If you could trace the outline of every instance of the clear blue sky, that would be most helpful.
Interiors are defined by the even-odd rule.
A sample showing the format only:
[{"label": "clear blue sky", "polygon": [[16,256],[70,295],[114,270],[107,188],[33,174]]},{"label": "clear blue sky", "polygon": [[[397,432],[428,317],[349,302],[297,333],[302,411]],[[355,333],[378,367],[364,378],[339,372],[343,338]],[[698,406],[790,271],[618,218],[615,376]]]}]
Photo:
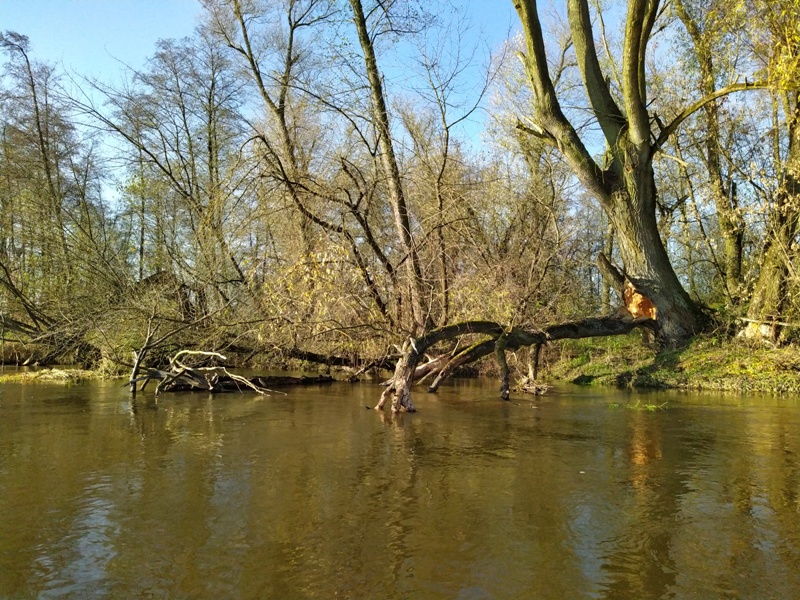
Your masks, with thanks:
[{"label": "clear blue sky", "polygon": [[29,36],[32,56],[37,60],[62,64],[68,70],[105,79],[113,78],[120,70],[119,60],[139,68],[145,58],[154,52],[156,41],[161,38],[180,38],[192,34],[202,9],[196,0],[0,0],[0,30],[11,30]]},{"label": "clear blue sky", "polygon": [[[202,10],[197,0],[0,0],[0,30],[12,30],[30,37],[32,56],[37,60],[61,64],[68,70],[107,80],[120,71],[118,60],[139,68],[146,57],[153,53],[156,41],[161,38],[180,38],[192,34]],[[469,4],[473,17],[474,35],[481,31],[490,47],[495,48],[504,40],[510,26],[518,25],[511,0],[472,0]]]}]

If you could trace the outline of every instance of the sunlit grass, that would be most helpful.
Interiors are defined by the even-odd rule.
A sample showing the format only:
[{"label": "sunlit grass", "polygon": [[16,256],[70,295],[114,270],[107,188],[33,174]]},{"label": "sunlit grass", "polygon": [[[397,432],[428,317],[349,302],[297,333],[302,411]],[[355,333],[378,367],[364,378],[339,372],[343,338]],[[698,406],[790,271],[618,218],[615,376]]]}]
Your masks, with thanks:
[{"label": "sunlit grass", "polygon": [[0,374],[0,383],[58,383],[71,384],[89,380],[102,378],[100,374],[94,371],[78,369],[42,369],[33,371],[20,371]]},{"label": "sunlit grass", "polygon": [[561,356],[554,363],[548,373],[551,377],[580,384],[603,385],[634,388],[674,388],[678,389],[792,393],[800,392],[800,347],[791,344],[781,347],[759,346],[733,339],[710,335],[699,336],[687,347],[657,352],[649,348],[643,347],[639,336],[633,334],[606,340],[580,340],[562,345]]}]

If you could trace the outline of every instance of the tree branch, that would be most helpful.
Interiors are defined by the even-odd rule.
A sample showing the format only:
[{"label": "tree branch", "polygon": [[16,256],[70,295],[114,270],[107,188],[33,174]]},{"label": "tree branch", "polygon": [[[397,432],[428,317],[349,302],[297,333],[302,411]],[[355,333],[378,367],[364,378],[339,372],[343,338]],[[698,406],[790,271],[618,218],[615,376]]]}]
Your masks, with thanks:
[{"label": "tree branch", "polygon": [[587,0],[568,0],[568,13],[573,42],[578,63],[588,96],[594,113],[610,147],[614,147],[620,132],[625,123],[625,119],[620,109],[611,95],[608,84],[600,66],[596,52]]},{"label": "tree branch", "polygon": [[736,92],[755,89],[768,89],[770,84],[766,81],[758,81],[750,82],[746,80],[744,83],[737,83],[727,86],[707,95],[699,100],[688,106],[663,129],[652,146],[652,152],[654,153],[661,150],[661,148],[684,121],[709,103],[719,98]]}]

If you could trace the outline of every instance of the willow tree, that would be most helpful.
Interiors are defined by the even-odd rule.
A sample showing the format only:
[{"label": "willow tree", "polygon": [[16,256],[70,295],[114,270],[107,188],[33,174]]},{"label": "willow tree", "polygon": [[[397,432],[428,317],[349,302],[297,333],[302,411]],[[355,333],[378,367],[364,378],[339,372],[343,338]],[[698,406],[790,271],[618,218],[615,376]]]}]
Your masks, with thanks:
[{"label": "willow tree", "polygon": [[676,343],[691,336],[703,327],[706,317],[685,291],[674,270],[659,232],[656,215],[657,193],[654,171],[654,159],[661,148],[684,120],[716,98],[757,85],[752,83],[737,83],[716,90],[688,106],[666,125],[648,111],[647,82],[645,65],[647,49],[659,12],[660,0],[631,0],[628,5],[623,38],[620,99],[616,97],[596,52],[588,0],[567,0],[568,18],[576,57],[589,106],[607,145],[602,165],[591,155],[575,126],[564,113],[548,70],[545,42],[535,0],[515,0],[514,4],[522,24],[526,50],[522,57],[533,93],[533,115],[520,127],[557,148],[581,183],[600,203],[614,225],[627,275],[636,287],[652,300],[658,311],[659,335],[663,343]]}]

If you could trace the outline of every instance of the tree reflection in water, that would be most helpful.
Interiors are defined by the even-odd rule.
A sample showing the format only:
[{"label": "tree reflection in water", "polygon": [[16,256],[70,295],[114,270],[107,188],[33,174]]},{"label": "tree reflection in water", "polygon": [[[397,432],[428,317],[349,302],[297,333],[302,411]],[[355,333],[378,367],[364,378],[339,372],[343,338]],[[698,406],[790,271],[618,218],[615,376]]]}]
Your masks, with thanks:
[{"label": "tree reflection in water", "polygon": [[678,394],[658,395],[658,403],[669,400],[668,409],[655,412],[628,409],[624,392],[556,388],[533,404],[529,396],[504,403],[496,400],[495,383],[456,382],[433,395],[418,395],[419,414],[384,414],[364,409],[376,394],[373,386],[345,384],[293,391],[288,397],[177,395],[132,403],[125,390],[113,385],[3,387],[0,408],[0,597],[15,597],[368,598],[542,598],[791,597],[800,587],[800,435],[800,408],[796,402]]}]

